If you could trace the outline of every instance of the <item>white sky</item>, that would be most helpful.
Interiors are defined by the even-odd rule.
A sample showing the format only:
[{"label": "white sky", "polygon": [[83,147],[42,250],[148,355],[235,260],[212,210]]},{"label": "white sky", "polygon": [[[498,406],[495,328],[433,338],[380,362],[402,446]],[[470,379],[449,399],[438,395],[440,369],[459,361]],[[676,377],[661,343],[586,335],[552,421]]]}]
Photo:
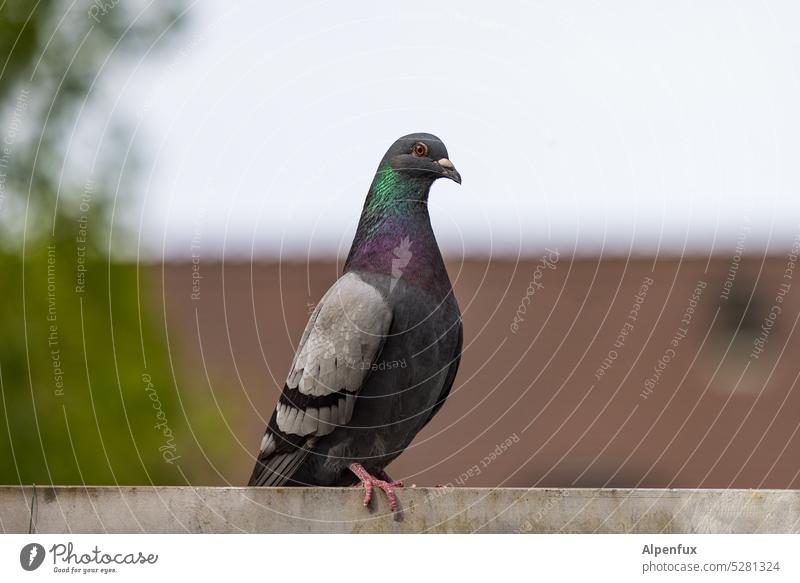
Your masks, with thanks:
[{"label": "white sky", "polygon": [[[346,254],[370,180],[386,148],[400,135],[426,130],[441,136],[464,180],[462,186],[439,180],[431,195],[431,214],[441,246],[448,252],[471,255],[535,253],[546,245],[586,253],[674,253],[732,249],[741,230],[750,227],[745,249],[756,252],[771,238],[778,251],[800,230],[800,2],[455,2],[296,2],[273,5],[251,1],[230,3],[203,2],[191,10],[192,27],[175,42],[175,50],[148,61],[116,85],[128,112],[143,122],[135,144],[151,157],[139,188],[143,203],[142,239],[158,254],[184,255],[197,228],[202,254],[291,255]],[[125,218],[139,228],[139,216]]]}]

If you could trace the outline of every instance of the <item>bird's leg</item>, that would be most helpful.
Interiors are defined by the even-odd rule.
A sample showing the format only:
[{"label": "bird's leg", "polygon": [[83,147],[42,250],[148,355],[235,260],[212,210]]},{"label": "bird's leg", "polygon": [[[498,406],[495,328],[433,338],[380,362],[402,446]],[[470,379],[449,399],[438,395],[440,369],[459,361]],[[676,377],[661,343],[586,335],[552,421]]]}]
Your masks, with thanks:
[{"label": "bird's leg", "polygon": [[365,490],[365,494],[363,503],[366,507],[372,499],[373,487],[377,487],[386,493],[392,512],[397,512],[399,506],[398,501],[393,489],[397,483],[390,483],[389,481],[377,478],[368,473],[360,463],[352,463],[349,468],[360,480]]},{"label": "bird's leg", "polygon": [[393,487],[403,487],[403,481],[396,481],[391,478],[384,470],[380,470],[376,473],[376,477],[388,483]]}]

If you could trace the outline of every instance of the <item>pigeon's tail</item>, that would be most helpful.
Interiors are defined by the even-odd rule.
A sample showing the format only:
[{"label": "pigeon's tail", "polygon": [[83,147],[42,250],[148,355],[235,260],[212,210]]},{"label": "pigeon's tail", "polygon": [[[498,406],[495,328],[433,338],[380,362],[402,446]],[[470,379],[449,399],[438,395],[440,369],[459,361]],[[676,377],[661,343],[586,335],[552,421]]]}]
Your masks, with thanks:
[{"label": "pigeon's tail", "polygon": [[271,486],[275,487],[295,484],[291,483],[291,479],[306,458],[311,449],[307,445],[290,452],[276,453],[259,458],[248,483],[249,486]]}]

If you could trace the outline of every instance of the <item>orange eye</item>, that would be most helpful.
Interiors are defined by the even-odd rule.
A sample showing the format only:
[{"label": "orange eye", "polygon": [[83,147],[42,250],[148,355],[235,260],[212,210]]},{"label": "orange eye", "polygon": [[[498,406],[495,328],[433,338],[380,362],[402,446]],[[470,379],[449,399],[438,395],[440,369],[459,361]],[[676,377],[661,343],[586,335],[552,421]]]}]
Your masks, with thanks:
[{"label": "orange eye", "polygon": [[428,151],[428,148],[426,144],[422,142],[417,142],[413,147],[412,152],[414,156],[421,157],[427,155]]}]

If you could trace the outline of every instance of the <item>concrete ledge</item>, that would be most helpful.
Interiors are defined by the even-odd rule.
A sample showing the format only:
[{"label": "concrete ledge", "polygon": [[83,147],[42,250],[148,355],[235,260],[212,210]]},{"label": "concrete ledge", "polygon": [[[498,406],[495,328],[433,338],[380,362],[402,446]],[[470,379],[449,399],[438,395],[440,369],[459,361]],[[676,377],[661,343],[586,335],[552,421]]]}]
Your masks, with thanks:
[{"label": "concrete ledge", "polygon": [[361,489],[315,488],[116,487],[0,487],[0,530],[9,533],[27,533],[31,524],[37,533],[354,533],[515,533],[800,533],[800,491],[793,490],[519,489],[447,488],[408,488],[398,491],[403,508],[402,517],[391,516],[384,493],[376,491],[371,511],[363,508]]}]

